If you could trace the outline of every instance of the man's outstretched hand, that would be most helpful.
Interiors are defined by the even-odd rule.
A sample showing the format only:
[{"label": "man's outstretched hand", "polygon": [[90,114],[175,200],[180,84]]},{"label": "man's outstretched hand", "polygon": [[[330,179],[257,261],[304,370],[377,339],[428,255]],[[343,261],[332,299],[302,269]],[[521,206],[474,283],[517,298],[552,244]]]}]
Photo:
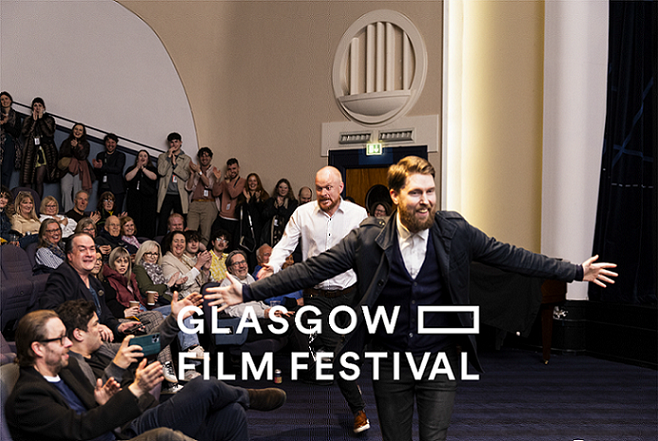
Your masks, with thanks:
[{"label": "man's outstretched hand", "polygon": [[609,263],[603,262],[599,263],[595,263],[600,256],[596,255],[586,260],[582,265],[583,269],[583,281],[592,282],[604,288],[607,286],[606,283],[611,284],[615,283],[612,277],[618,277],[617,273],[608,270],[608,268],[615,268],[617,265],[613,263]]},{"label": "man's outstretched hand", "polygon": [[242,293],[242,284],[235,277],[230,274],[227,274],[227,278],[231,281],[231,285],[224,287],[212,287],[207,289],[207,291],[213,293],[205,295],[205,299],[212,300],[209,304],[209,306],[219,306],[218,311],[225,310],[228,306],[232,306],[243,302]]}]

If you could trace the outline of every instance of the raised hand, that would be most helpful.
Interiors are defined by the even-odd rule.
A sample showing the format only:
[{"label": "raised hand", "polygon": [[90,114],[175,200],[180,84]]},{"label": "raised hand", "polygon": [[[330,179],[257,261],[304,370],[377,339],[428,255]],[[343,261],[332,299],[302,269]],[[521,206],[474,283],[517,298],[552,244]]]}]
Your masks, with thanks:
[{"label": "raised hand", "polygon": [[582,265],[583,269],[583,281],[592,282],[604,288],[608,285],[604,283],[613,284],[616,282],[610,277],[618,277],[617,273],[607,270],[607,268],[615,268],[617,264],[604,262],[599,263],[595,263],[600,256],[596,255],[586,260]]},{"label": "raised hand", "polygon": [[115,394],[121,389],[119,383],[112,377],[107,380],[107,381],[103,386],[102,379],[97,379],[96,386],[94,392],[94,396],[96,401],[99,405],[103,405]]}]

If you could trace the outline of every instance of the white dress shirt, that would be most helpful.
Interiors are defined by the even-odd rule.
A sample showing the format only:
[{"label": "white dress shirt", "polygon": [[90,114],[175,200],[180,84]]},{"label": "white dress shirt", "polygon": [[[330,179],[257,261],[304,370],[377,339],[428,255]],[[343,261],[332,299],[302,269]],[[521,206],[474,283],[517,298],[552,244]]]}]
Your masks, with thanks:
[{"label": "white dress shirt", "polygon": [[405,267],[414,280],[419,272],[425,259],[429,234],[429,228],[416,233],[411,233],[401,222],[399,216],[399,212],[397,212],[396,219],[399,247],[401,252]]},{"label": "white dress shirt", "polygon": [[[269,264],[273,267],[274,272],[278,272],[288,256],[293,252],[301,239],[302,256],[304,260],[318,255],[334,246],[344,238],[351,230],[356,229],[363,220],[367,218],[367,213],[365,209],[353,203],[341,199],[340,204],[334,215],[330,216],[319,208],[316,200],[300,206],[295,210],[287,224],[282,238],[274,248],[270,257]],[[346,288],[356,283],[356,275],[352,269],[348,271],[318,284],[317,289],[337,290]]]}]

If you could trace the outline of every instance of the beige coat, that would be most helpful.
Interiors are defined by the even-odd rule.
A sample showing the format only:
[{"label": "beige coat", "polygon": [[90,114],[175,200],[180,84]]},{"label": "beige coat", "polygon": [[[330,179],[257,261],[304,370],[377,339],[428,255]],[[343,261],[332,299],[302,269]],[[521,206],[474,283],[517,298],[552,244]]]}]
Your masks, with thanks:
[{"label": "beige coat", "polygon": [[158,190],[157,211],[159,213],[166,195],[168,185],[171,180],[174,172],[177,178],[177,185],[181,202],[183,214],[187,214],[189,206],[189,202],[187,192],[185,187],[186,183],[190,176],[189,164],[191,160],[189,156],[181,152],[178,157],[176,167],[174,168],[166,153],[162,153],[158,158],[158,173],[160,177]]}]

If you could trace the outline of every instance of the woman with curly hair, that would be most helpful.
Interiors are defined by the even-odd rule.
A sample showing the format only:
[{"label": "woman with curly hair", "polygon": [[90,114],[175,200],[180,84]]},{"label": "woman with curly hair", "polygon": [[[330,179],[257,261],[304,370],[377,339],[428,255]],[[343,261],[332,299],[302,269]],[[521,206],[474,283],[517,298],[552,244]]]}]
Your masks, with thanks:
[{"label": "woman with curly hair", "polygon": [[43,197],[43,182],[56,182],[60,175],[57,165],[58,159],[58,152],[54,140],[56,125],[54,118],[45,112],[46,108],[43,98],[37,97],[31,102],[32,113],[23,121],[22,133],[25,139],[25,145],[22,160],[20,181],[23,186],[35,189],[39,196]]}]

